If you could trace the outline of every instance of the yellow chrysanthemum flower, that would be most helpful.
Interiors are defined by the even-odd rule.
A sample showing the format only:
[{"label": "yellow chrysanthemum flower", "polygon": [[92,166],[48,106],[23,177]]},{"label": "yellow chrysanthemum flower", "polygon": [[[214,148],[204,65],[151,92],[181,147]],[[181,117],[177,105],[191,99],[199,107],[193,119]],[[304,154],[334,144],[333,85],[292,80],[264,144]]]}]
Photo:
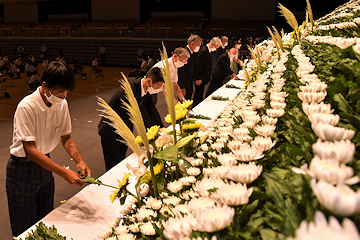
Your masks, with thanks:
[{"label": "yellow chrysanthemum flower", "polygon": [[143,175],[142,176],[140,182],[142,183],[146,183],[148,184],[151,180],[151,175],[150,171],[148,171]]},{"label": "yellow chrysanthemum flower", "polygon": [[201,128],[203,126],[202,123],[196,122],[194,123],[188,123],[183,125],[182,128],[184,131],[189,130],[193,130],[197,129],[196,130]]},{"label": "yellow chrysanthemum flower", "polygon": [[135,142],[135,143],[142,144],[143,142],[141,137],[140,136],[139,134],[137,137],[136,135]]},{"label": "yellow chrysanthemum flower", "polygon": [[[177,120],[179,120],[185,118],[187,113],[187,109],[183,109],[182,108],[178,109],[175,111],[176,119]],[[167,123],[171,123],[171,117],[169,113],[165,118],[165,120]]]},{"label": "yellow chrysanthemum flower", "polygon": [[113,203],[116,198],[119,197],[119,193],[123,186],[125,186],[128,180],[128,179],[131,175],[131,173],[124,173],[123,181],[117,180],[118,182],[118,189],[113,191],[111,192],[113,192],[110,196],[109,200]]},{"label": "yellow chrysanthemum flower", "polygon": [[158,133],[158,131],[160,127],[161,126],[154,125],[156,126],[153,126],[149,129],[148,127],[147,132],[147,136],[148,140],[151,140],[155,138]]},{"label": "yellow chrysanthemum flower", "polygon": [[164,167],[164,163],[162,162],[158,163],[154,166],[154,174],[157,175],[161,172]]},{"label": "yellow chrysanthemum flower", "polygon": [[183,102],[178,102],[175,106],[175,110],[182,109],[187,109],[192,105],[193,101],[194,100],[186,100],[186,101],[182,103]]}]

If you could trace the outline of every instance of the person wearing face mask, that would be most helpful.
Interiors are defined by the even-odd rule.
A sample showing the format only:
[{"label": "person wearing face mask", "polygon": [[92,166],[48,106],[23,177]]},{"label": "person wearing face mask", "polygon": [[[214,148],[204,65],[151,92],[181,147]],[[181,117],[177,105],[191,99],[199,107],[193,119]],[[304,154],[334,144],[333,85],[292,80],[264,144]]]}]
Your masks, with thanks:
[{"label": "person wearing face mask", "polygon": [[[187,62],[190,55],[189,51],[182,47],[179,47],[174,50],[173,55],[169,58],[168,59],[170,75],[172,80],[173,88],[174,92],[178,99],[179,100],[183,102],[186,100],[182,92],[178,83],[178,69],[184,66]],[[153,66],[155,67],[164,68],[165,65],[163,61],[159,61]]]},{"label": "person wearing face mask", "polygon": [[228,45],[228,37],[224,36],[222,36],[221,39],[221,47],[217,48],[217,50],[211,53],[211,60],[212,64],[211,68],[213,69],[217,61],[217,60],[221,54],[225,53],[225,49]]},{"label": "person wearing face mask", "polygon": [[208,44],[202,46],[199,51],[197,55],[195,75],[194,81],[195,83],[195,90],[193,98],[193,107],[194,107],[202,101],[203,101],[204,97],[204,88],[206,84],[210,81],[211,66],[211,62],[210,53],[216,51],[216,49],[220,47],[221,46],[221,42],[220,38],[216,37],[213,37]]},{"label": "person wearing face mask", "polygon": [[192,97],[193,89],[193,85],[195,74],[196,61],[197,53],[200,49],[201,44],[202,40],[200,36],[193,34],[195,35],[191,35],[188,39],[188,43],[186,47],[190,54],[190,56],[188,60],[188,63],[182,67],[178,69],[178,83],[185,98],[186,99],[191,99]]},{"label": "person wearing face mask", "polygon": [[[163,124],[160,116],[152,100],[152,94],[155,94],[163,88],[164,81],[161,75],[161,70],[157,67],[153,67],[147,72],[145,77],[137,79],[131,82],[130,83],[132,90],[140,109],[144,122],[146,128],[150,128],[151,126],[156,125],[163,127]],[[120,141],[121,137],[115,133],[115,129],[107,124],[108,120],[102,117],[98,126],[98,133],[101,138],[101,142],[105,163],[106,171],[110,170],[113,167],[124,159],[125,159],[128,146]],[[125,96],[125,90],[121,86],[118,89],[110,99],[109,104],[112,108],[121,118],[124,122],[132,131],[133,125],[130,120],[127,110],[125,110],[122,100],[128,103],[128,102]]]},{"label": "person wearing face mask", "polygon": [[225,80],[229,75],[234,77],[237,81],[239,79],[236,74],[230,68],[230,59],[234,59],[237,51],[235,48],[231,48],[228,53],[224,53],[219,57],[215,66],[212,70],[211,75],[210,85],[209,86],[206,93],[206,97],[213,93],[215,91],[223,85],[223,80]]},{"label": "person wearing face mask", "polygon": [[74,88],[75,82],[75,78],[72,70],[68,65],[56,62],[51,62],[41,76],[41,86],[35,91],[21,100],[16,109],[13,122],[13,135],[12,144],[9,149],[11,155],[6,168],[6,188],[11,226],[13,235],[17,236],[44,217],[53,209],[54,197],[54,178],[52,173],[56,173],[72,185],[82,186],[84,183],[78,173],[60,166],[50,159],[50,154],[60,141],[64,148],[76,164],[77,169],[83,173],[91,176],[91,172],[80,153],[75,143],[70,135],[71,131],[71,121],[67,102],[65,99],[68,93]]}]

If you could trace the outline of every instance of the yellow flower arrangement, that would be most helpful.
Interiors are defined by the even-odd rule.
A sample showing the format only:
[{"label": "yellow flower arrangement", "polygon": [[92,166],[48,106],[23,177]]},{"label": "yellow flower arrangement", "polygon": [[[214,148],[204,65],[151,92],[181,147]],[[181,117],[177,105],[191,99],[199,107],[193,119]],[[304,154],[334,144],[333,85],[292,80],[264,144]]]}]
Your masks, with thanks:
[{"label": "yellow flower arrangement", "polygon": [[[147,130],[147,134],[146,134],[149,141],[155,139],[155,138],[158,133],[158,129],[159,131],[160,126],[154,125],[156,126],[152,126],[149,130],[149,127]],[[135,139],[135,143],[142,144],[143,144],[142,138],[141,138],[139,134]]]},{"label": "yellow flower arrangement", "polygon": [[[175,111],[176,119],[177,121],[181,119],[185,118],[188,110],[186,109],[180,108]],[[165,120],[167,123],[171,123],[171,117],[169,113],[165,118]]]},{"label": "yellow flower arrangement", "polygon": [[175,106],[175,110],[182,109],[187,109],[192,105],[193,101],[194,100],[186,100],[186,101],[182,103],[180,102],[178,102]]},{"label": "yellow flower arrangement", "polygon": [[128,180],[128,179],[131,175],[131,173],[124,173],[123,181],[117,180],[118,182],[118,189],[113,191],[111,192],[113,192],[110,196],[110,201],[113,203],[116,198],[119,197],[119,193],[121,194],[120,190],[127,184]]},{"label": "yellow flower arrangement", "polygon": [[196,122],[194,123],[188,123],[183,125],[182,128],[184,131],[191,130],[195,130],[195,131],[199,129],[203,126],[202,123]]},{"label": "yellow flower arrangement", "polygon": [[164,163],[162,162],[157,163],[154,167],[154,174],[157,175],[162,171],[164,167]]}]

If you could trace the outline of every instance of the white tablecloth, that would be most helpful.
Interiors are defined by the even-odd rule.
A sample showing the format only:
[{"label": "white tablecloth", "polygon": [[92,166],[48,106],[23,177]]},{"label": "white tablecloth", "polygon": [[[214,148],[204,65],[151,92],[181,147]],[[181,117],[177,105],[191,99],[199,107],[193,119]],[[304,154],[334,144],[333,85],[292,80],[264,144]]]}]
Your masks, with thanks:
[{"label": "white tablecloth", "polygon": [[[66,202],[55,209],[41,220],[48,226],[55,225],[59,234],[67,237],[67,239],[82,240],[86,240],[95,239],[99,233],[103,232],[108,228],[108,224],[116,218],[120,216],[119,211],[121,208],[119,201],[110,202],[109,197],[113,189],[108,187],[95,185],[88,185]],[[225,84],[193,109],[195,114],[201,114],[213,118],[219,114],[230,101],[224,101],[212,100],[210,96],[215,96],[228,97],[231,101],[238,93],[240,89],[226,88]],[[117,179],[122,180],[124,173],[129,172],[126,167],[126,163],[137,166],[138,156],[133,153],[99,178],[104,183],[114,186],[118,186]],[[231,80],[226,84],[230,84],[243,87],[245,81]],[[132,181],[127,189],[135,193],[134,185],[136,181]],[[211,120],[200,119],[196,121],[202,122],[206,126]],[[25,235],[30,229],[18,236],[25,240]],[[36,229],[35,225],[30,228]]]}]

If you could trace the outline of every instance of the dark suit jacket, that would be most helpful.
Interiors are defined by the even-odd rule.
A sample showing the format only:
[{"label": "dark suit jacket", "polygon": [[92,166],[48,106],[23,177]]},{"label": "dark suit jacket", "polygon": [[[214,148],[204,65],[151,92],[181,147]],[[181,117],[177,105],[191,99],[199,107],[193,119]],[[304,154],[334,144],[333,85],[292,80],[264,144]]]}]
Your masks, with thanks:
[{"label": "dark suit jacket", "polygon": [[[145,125],[145,127],[149,128],[154,125],[163,126],[160,116],[152,100],[151,95],[147,93],[144,97],[141,98],[141,79],[137,79],[129,83],[130,84],[133,92],[138,104],[139,104],[142,115]],[[121,86],[112,97],[109,104],[113,109],[122,119],[131,130],[133,126],[129,119],[128,113],[123,107],[123,105],[120,99],[125,100],[123,101],[128,102],[125,97],[125,92]],[[100,136],[110,139],[120,139],[121,137],[115,133],[115,129],[111,127],[107,124],[108,120],[103,117],[102,118],[98,126],[98,132]]]},{"label": "dark suit jacket", "polygon": [[217,60],[221,54],[222,55],[224,52],[225,54],[225,50],[221,45],[218,49],[210,54],[211,56],[211,68],[214,68],[216,64]]},{"label": "dark suit jacket", "polygon": [[191,53],[191,50],[190,50],[187,45],[186,48],[189,52],[190,53],[190,57],[187,62],[189,62],[179,69],[178,70],[178,83],[181,89],[191,86],[192,88],[193,80],[194,80],[196,63],[197,53]]},{"label": "dark suit jacket", "polygon": [[197,54],[196,67],[195,75],[195,79],[193,80],[199,80],[201,79],[204,85],[208,83],[210,81],[211,65],[210,53],[207,46],[205,45],[203,45]]},{"label": "dark suit jacket", "polygon": [[227,53],[222,53],[224,54],[220,55],[217,61],[215,66],[212,70],[211,75],[211,77],[217,80],[223,80],[229,75],[233,74],[232,70],[230,68],[230,59]]}]

